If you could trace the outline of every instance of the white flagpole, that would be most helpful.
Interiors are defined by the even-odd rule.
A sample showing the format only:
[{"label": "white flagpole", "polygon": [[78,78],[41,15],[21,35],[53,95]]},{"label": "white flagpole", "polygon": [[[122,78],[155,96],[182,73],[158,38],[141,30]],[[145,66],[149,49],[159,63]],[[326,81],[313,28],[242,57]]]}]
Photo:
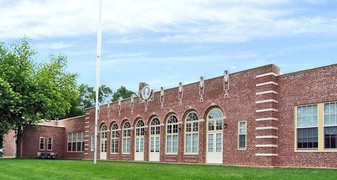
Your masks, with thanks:
[{"label": "white flagpole", "polygon": [[98,122],[99,104],[98,100],[99,92],[100,70],[101,52],[102,31],[102,22],[101,18],[102,14],[102,0],[100,0],[99,13],[99,19],[97,35],[97,51],[96,70],[96,92],[95,111],[95,124],[94,129],[95,127],[94,134],[94,164],[96,164],[97,158],[97,146],[98,126]]}]

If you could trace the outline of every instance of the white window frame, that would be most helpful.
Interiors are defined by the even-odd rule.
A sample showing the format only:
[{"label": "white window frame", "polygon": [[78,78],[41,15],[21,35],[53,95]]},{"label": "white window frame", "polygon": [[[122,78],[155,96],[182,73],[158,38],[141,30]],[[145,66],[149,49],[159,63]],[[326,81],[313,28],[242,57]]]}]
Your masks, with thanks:
[{"label": "white window frame", "polygon": [[[246,150],[247,148],[247,121],[245,120],[241,120],[243,121],[238,121],[238,134],[237,145],[237,149],[240,150]],[[240,136],[244,136],[244,147],[240,147]],[[244,132],[241,132],[241,123],[244,123]]]},{"label": "white window frame", "polygon": [[[47,140],[47,151],[52,151],[53,142],[53,138],[52,137],[48,137]],[[50,144],[50,149],[49,147]]]},{"label": "white window frame", "polygon": [[[39,150],[45,150],[45,137],[39,137]],[[43,147],[44,148],[41,148],[41,144]]]},{"label": "white window frame", "polygon": [[[131,150],[130,152],[131,144],[131,125],[129,121],[127,121],[123,124],[122,135],[122,154],[130,154]],[[128,123],[128,127],[127,125]]]},{"label": "white window frame", "polygon": [[[199,118],[198,114],[194,111],[188,113],[185,119],[185,132],[184,136],[185,138],[184,140],[185,144],[184,153],[187,154],[197,155],[199,152],[199,128],[200,130],[199,123]],[[196,148],[197,148],[195,152],[193,150],[193,146],[194,138],[193,138],[196,134],[197,139],[197,143]],[[191,141],[187,142],[187,136],[190,135],[190,140]],[[196,126],[197,130],[195,132],[194,127],[195,123],[197,124]],[[187,149],[187,144],[189,144],[190,149]],[[190,131],[186,128],[189,126],[190,126]],[[196,120],[195,118],[196,116]]]},{"label": "white window frame", "polygon": [[[100,135],[101,135],[100,148],[101,146],[100,152],[104,152],[106,153],[108,149],[108,141],[107,143],[108,139],[108,128],[106,124],[104,124],[101,126],[101,130]],[[102,142],[104,139],[104,144],[102,144]],[[103,149],[104,147],[104,151],[102,151]]]},{"label": "white window frame", "polygon": [[[138,151],[139,152],[144,152],[144,142],[142,143],[142,147],[141,148],[143,149],[138,149],[139,148],[137,145],[136,141],[137,137],[143,137],[143,141],[144,139],[145,133],[145,124],[143,120],[141,119],[139,119],[136,124],[135,131],[135,137],[134,135],[135,143],[135,152],[137,152],[137,149]],[[140,141],[139,143],[141,143]],[[140,124],[141,123],[143,124]]]},{"label": "white window frame", "polygon": [[95,147],[94,142],[94,135],[91,135],[91,151],[94,151],[94,145]]},{"label": "white window frame", "polygon": [[[67,136],[67,152],[83,152],[84,150],[84,132],[71,132],[73,133],[68,133]],[[70,147],[70,151],[69,148],[69,146]],[[79,148],[77,147],[80,146]],[[75,143],[75,147],[74,145]],[[70,143],[70,146],[69,145]]]},{"label": "white window frame", "polygon": [[111,144],[110,149],[111,147],[110,152],[112,154],[118,154],[118,148],[119,144],[118,137],[119,136],[118,131],[118,125],[116,122],[112,124],[111,129]]},{"label": "white window frame", "polygon": [[[155,117],[151,119],[150,128],[150,139],[151,137],[152,136],[159,136],[159,142],[160,140],[160,136],[161,132],[160,132],[161,128],[160,121],[158,117]],[[151,148],[152,143],[151,145],[151,139],[149,142],[150,147],[149,148],[149,152],[150,152],[154,153],[155,152],[160,152],[160,145],[158,149],[156,149],[158,148],[154,146],[153,148],[153,152],[152,151],[151,152],[152,148],[151,150],[152,146]],[[154,121],[158,121],[159,122],[158,124],[154,124]],[[158,131],[159,133],[157,133]],[[155,139],[154,140],[155,142]]]},{"label": "white window frame", "polygon": [[[178,149],[179,145],[179,121],[176,116],[177,115],[171,114],[167,119],[166,128],[166,132],[165,153],[170,155],[174,155],[178,154],[179,148]],[[176,138],[176,146],[174,146],[174,142],[173,140],[175,136]],[[167,143],[169,143],[168,138],[169,140],[169,136],[171,140],[170,144]],[[174,120],[175,118],[176,122],[169,122]],[[170,128],[171,132],[169,134],[169,130]],[[176,152],[174,151],[176,148]]]}]

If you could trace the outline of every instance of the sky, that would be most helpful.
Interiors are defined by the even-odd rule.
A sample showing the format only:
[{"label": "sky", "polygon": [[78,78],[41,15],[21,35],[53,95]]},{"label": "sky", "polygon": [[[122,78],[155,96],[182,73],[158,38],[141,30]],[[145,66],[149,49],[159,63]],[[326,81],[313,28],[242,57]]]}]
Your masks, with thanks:
[{"label": "sky", "polygon": [[[102,0],[103,4],[102,15],[102,51],[100,84],[107,85],[114,91],[122,85],[131,90],[138,91],[138,82],[147,82],[156,92],[162,87],[169,88],[178,86],[179,82],[186,84],[198,81],[201,75],[206,79],[223,75],[224,69],[232,73],[268,64],[274,64],[278,66],[283,74],[337,63],[337,0],[180,0]],[[77,82],[95,86],[97,33],[99,15],[99,0],[0,0],[0,41],[9,44],[17,42],[23,37],[27,37],[32,46],[38,53],[35,57],[37,63],[48,62],[50,55],[64,55],[68,57],[68,71],[79,75]]]}]

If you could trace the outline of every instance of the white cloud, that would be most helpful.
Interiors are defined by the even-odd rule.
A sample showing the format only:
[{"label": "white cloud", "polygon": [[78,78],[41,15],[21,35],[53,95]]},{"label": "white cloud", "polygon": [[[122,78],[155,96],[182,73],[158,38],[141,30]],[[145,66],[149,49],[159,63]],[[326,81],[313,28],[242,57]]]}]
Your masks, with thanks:
[{"label": "white cloud", "polygon": [[[150,32],[159,34],[151,40],[170,42],[243,42],[255,38],[281,36],[289,36],[301,34],[310,34],[337,33],[336,18],[315,15],[301,14],[298,7],[291,7],[293,1],[287,0],[248,0],[241,2],[230,0],[148,0],[115,0],[111,1],[103,0],[103,26],[104,32],[119,37],[122,43],[147,40],[133,35],[142,32]],[[21,37],[25,35],[31,38],[78,36],[89,34],[95,35],[97,26],[98,14],[98,1],[86,0],[56,0],[21,0],[19,1],[0,1],[0,8],[1,14],[0,19],[2,28],[0,30],[0,40]],[[316,4],[316,0],[308,0],[312,4]]]},{"label": "white cloud", "polygon": [[70,43],[61,42],[61,41],[59,42],[50,42],[36,43],[35,46],[36,48],[41,49],[49,49],[60,50],[68,48],[74,47],[74,45]]}]

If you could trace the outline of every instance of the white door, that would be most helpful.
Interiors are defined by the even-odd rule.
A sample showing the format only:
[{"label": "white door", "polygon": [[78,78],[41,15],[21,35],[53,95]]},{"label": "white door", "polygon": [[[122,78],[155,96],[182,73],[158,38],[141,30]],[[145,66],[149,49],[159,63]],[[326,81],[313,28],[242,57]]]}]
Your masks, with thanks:
[{"label": "white door", "polygon": [[144,122],[141,120],[140,119],[137,123],[135,131],[136,131],[135,142],[135,160],[138,161],[144,161],[144,133],[145,135],[144,126]]},{"label": "white door", "polygon": [[223,162],[223,131],[222,133],[223,127],[223,115],[220,109],[216,108],[215,108],[210,111],[210,112],[207,117],[207,146],[206,151],[207,149],[206,158],[206,163],[211,163],[222,164]]},{"label": "white door", "polygon": [[222,150],[222,133],[208,133],[207,136],[207,155],[206,160],[207,158],[207,163],[215,163],[219,164],[223,163],[222,161],[223,157]]},{"label": "white door", "polygon": [[104,125],[102,125],[101,130],[101,141],[100,146],[101,144],[100,149],[100,159],[102,160],[106,160],[107,158],[107,127],[104,123]]},{"label": "white door", "polygon": [[149,157],[149,161],[160,161],[160,122],[158,118],[153,118],[151,122],[150,131],[150,148]]}]

